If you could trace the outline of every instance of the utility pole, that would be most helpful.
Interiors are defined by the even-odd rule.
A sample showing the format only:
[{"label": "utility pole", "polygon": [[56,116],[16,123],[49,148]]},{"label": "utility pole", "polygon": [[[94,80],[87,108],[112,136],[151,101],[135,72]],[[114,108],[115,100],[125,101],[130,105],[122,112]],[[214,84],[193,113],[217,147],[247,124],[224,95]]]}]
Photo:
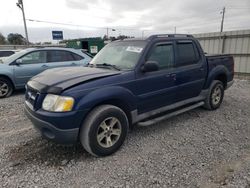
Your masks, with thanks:
[{"label": "utility pole", "polygon": [[108,28],[106,28],[107,30],[106,36],[107,34],[107,39],[109,39],[109,29],[111,29],[111,31],[116,31],[116,29],[106,27]]},{"label": "utility pole", "polygon": [[107,26],[107,31],[106,36],[107,34],[107,38],[109,41],[109,28]]},{"label": "utility pole", "polygon": [[176,34],[176,29],[177,29],[175,25],[174,30],[174,34]]},{"label": "utility pole", "polygon": [[24,9],[23,0],[17,0],[19,1],[15,4],[21,9],[23,15],[23,19],[25,32],[27,45],[29,45],[29,41],[27,27],[26,22]]},{"label": "utility pole", "polygon": [[223,9],[221,13],[222,14],[221,27],[220,32],[223,32],[224,23],[225,11],[225,7],[223,7]]}]

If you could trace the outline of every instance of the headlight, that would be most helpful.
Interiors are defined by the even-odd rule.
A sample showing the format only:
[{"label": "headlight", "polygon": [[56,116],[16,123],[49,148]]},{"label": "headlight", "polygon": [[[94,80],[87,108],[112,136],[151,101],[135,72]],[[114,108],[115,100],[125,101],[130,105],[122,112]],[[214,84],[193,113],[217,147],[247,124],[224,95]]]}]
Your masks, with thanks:
[{"label": "headlight", "polygon": [[72,97],[58,96],[60,95],[47,94],[47,95],[44,100],[42,106],[43,109],[47,111],[60,112],[67,112],[72,110],[74,103],[74,99]]}]

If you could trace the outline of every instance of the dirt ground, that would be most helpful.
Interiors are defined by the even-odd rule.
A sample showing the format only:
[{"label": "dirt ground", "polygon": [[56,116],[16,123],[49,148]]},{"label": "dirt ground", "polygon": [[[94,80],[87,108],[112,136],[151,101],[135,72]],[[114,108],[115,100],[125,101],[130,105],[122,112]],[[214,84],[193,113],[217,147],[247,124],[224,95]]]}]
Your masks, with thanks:
[{"label": "dirt ground", "polygon": [[93,157],[83,150],[80,144],[70,147],[60,146],[42,139],[34,129],[31,123],[23,113],[24,95],[23,91],[18,92],[12,97],[0,100],[0,187],[125,187],[202,187],[206,188],[213,187],[250,187],[250,81],[244,81],[236,80],[233,86],[226,91],[224,101],[219,110],[209,111],[199,108],[162,122],[148,127],[135,127],[128,136],[124,145],[118,152],[111,156],[103,158],[97,158]]}]

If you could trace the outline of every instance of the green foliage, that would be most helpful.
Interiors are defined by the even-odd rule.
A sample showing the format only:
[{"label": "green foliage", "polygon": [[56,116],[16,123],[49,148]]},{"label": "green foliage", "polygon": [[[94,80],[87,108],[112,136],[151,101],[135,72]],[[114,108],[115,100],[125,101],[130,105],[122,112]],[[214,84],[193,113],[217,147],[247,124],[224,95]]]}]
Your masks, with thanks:
[{"label": "green foliage", "polygon": [[104,35],[103,38],[104,41],[108,40],[113,41],[118,40],[122,40],[128,38],[135,38],[133,37],[124,35],[120,35],[116,37],[110,36],[108,39],[107,35]]},{"label": "green foliage", "polygon": [[6,39],[2,34],[1,32],[0,34],[0,45],[6,44]]},{"label": "green foliage", "polygon": [[7,39],[10,44],[17,45],[22,45],[26,44],[26,40],[21,34],[15,33],[10,33],[7,37]]}]

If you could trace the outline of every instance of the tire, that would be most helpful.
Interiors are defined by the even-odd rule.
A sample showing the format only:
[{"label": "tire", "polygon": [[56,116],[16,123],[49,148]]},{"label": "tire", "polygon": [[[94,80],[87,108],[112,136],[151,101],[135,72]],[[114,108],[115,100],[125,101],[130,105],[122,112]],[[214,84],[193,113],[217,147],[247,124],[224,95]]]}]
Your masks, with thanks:
[{"label": "tire", "polygon": [[209,92],[207,97],[204,102],[205,102],[204,107],[209,110],[215,110],[219,108],[223,100],[224,94],[224,87],[222,82],[218,80],[214,80],[211,85],[209,89]]},{"label": "tire", "polygon": [[13,86],[9,79],[3,78],[5,77],[0,77],[0,98],[3,98],[8,97],[12,94],[14,89],[13,90]]},{"label": "tire", "polygon": [[111,105],[102,105],[93,109],[88,115],[82,125],[79,138],[82,145],[86,151],[95,156],[107,156],[112,154],[120,148],[124,141],[127,135],[129,128],[129,124],[128,119],[125,113],[119,108],[115,106]]}]

